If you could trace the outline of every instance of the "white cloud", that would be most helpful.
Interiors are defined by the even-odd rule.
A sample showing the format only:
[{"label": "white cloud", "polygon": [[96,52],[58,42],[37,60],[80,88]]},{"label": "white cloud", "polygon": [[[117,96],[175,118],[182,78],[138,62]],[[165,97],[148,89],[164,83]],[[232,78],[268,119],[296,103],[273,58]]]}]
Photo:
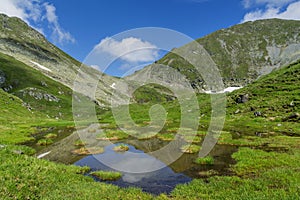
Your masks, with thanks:
[{"label": "white cloud", "polygon": [[1,0],[0,9],[0,13],[3,13],[11,17],[16,17],[20,18],[27,23],[32,27],[37,30],[41,33],[44,33],[44,30],[40,27],[37,26],[46,19],[50,28],[50,30],[55,43],[62,44],[66,42],[74,42],[74,39],[70,33],[63,30],[58,22],[58,18],[56,14],[56,8],[52,5],[46,2],[44,4],[42,0]]},{"label": "white cloud", "polygon": [[41,14],[41,12],[38,5],[39,1],[37,0],[1,0],[0,9],[0,13],[3,13],[8,15],[9,16],[18,17],[27,22],[28,24],[29,19],[36,21],[40,18]]},{"label": "white cloud", "polygon": [[121,39],[123,40],[119,41],[109,37],[104,39],[96,46],[96,50],[101,53],[107,53],[114,57],[122,59],[122,60],[130,63],[134,63],[149,62],[155,61],[158,57],[158,51],[156,46],[146,41],[142,41],[141,39],[132,37]]},{"label": "white cloud", "polygon": [[75,41],[75,40],[70,33],[63,30],[60,25],[58,21],[58,18],[56,14],[56,8],[52,5],[48,3],[44,3],[44,5],[46,12],[46,18],[49,23],[51,28],[52,28],[52,36],[55,42],[62,44],[65,42],[69,42],[74,43]]},{"label": "white cloud", "polygon": [[47,20],[51,23],[57,23],[58,19],[58,17],[56,15],[56,8],[54,6],[47,3],[44,4],[46,10],[46,14]]},{"label": "white cloud", "polygon": [[290,4],[291,3],[295,2],[295,0],[243,0],[242,3],[245,8],[250,8],[250,7],[266,5],[269,7],[279,7]]},{"label": "white cloud", "polygon": [[[262,9],[260,9],[247,13],[242,21],[242,22],[259,20],[260,19],[267,19],[276,18],[283,19],[300,20],[300,1],[296,1],[298,2],[294,2],[287,5],[286,9],[283,9],[283,6],[275,7],[277,6],[271,6],[269,3],[264,10]],[[287,1],[289,0],[285,0]]]},{"label": "white cloud", "polygon": [[95,69],[99,69],[101,68],[97,65],[91,65],[89,66]]}]

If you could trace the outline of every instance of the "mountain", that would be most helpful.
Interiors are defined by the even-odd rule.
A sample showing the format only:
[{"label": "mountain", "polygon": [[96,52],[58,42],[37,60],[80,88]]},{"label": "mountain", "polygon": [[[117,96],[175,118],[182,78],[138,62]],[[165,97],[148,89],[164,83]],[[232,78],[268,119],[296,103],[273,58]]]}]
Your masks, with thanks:
[{"label": "mountain", "polygon": [[66,86],[44,75],[37,70],[32,68],[10,56],[0,53],[0,87],[5,92],[15,96],[22,100],[23,107],[27,108],[30,112],[35,113],[42,115],[46,118],[72,119],[72,115],[71,111],[72,105],[72,90]]},{"label": "mountain", "polygon": [[[277,19],[270,19],[266,20],[261,20],[252,22],[248,22],[231,27],[227,29],[222,29],[204,37],[196,40],[200,44],[201,44],[216,64],[223,79],[225,87],[236,86],[244,86],[256,80],[257,78],[283,66],[287,65],[300,59],[300,21],[285,20]],[[159,76],[161,72],[161,64],[170,66],[185,76],[190,80],[191,86],[201,92],[210,89],[205,87],[205,83],[201,75],[196,71],[194,67],[183,58],[174,53],[182,48],[189,49],[192,55],[192,44],[188,44],[183,47],[173,50],[155,63],[139,71],[128,77],[129,80],[141,76],[145,78],[155,75]],[[171,73],[164,75],[165,80],[178,80],[178,76]]]},{"label": "mountain", "polygon": [[[85,76],[99,81],[97,87],[95,97],[91,94],[85,94],[96,100],[100,104],[108,104],[113,90],[110,86],[119,79],[106,75],[90,67],[84,65],[71,57],[51,43],[47,41],[43,35],[32,28],[20,19],[15,17],[9,17],[3,14],[0,14],[0,53],[2,53],[11,56],[29,66],[34,68],[50,78],[63,84],[70,88],[73,88],[79,69]],[[87,85],[86,90],[92,90],[93,86]],[[115,98],[123,97],[121,96],[125,94],[116,94]],[[78,81],[82,81],[81,77],[79,77]]]}]

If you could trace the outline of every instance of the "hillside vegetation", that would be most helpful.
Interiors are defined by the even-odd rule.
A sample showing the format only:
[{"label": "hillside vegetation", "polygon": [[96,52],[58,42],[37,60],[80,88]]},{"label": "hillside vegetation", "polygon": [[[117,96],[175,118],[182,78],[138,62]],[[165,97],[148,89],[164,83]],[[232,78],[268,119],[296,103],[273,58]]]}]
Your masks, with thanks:
[{"label": "hillside vegetation", "polygon": [[[261,76],[269,73],[273,70],[287,65],[300,59],[300,22],[298,21],[275,19],[261,20],[237,25],[229,28],[220,30],[196,40],[200,44],[201,44],[211,57],[216,64],[226,87],[233,86],[244,86],[254,81]],[[167,65],[175,69],[188,78],[191,82],[191,86],[200,92],[205,89],[205,83],[200,73],[196,71],[194,67],[183,58],[171,52],[155,63]],[[151,65],[137,72],[136,71],[135,76],[142,75],[144,71],[149,70],[159,76],[159,65]],[[176,77],[169,73],[166,77],[176,82]],[[185,48],[189,46],[188,43]]]}]

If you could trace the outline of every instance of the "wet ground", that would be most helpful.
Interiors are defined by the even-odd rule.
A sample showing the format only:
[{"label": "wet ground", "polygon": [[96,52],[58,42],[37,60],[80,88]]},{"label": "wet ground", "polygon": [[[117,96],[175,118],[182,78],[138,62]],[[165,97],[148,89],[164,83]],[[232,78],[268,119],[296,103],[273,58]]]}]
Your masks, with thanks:
[{"label": "wet ground", "polygon": [[[227,145],[216,145],[209,155],[214,158],[214,165],[200,165],[193,162],[198,158],[198,154],[181,154],[179,149],[175,144],[175,148],[171,150],[170,155],[176,153],[181,156],[169,164],[166,164],[169,155],[161,155],[158,153],[152,153],[169,145],[170,142],[160,140],[156,138],[145,140],[138,140],[134,138],[130,138],[122,141],[115,142],[116,144],[121,143],[129,146],[129,151],[121,153],[113,151],[114,144],[108,143],[104,148],[104,153],[96,155],[80,156],[73,154],[72,151],[78,147],[74,146],[75,141],[80,139],[79,135],[70,128],[58,129],[50,129],[38,135],[35,140],[27,144],[37,150],[37,156],[45,154],[44,158],[56,162],[67,164],[74,164],[80,166],[87,166],[91,167],[92,171],[102,170],[119,171],[123,174],[122,178],[116,181],[107,182],[122,187],[139,187],[144,191],[154,194],[169,193],[174,189],[177,184],[187,183],[196,178],[206,178],[217,175],[233,175],[229,169],[231,164],[235,164],[231,156],[236,151],[238,147]],[[36,141],[49,133],[55,133],[59,136],[54,139],[55,143],[47,147],[43,147],[36,145]],[[94,178],[97,182],[101,180]]]}]

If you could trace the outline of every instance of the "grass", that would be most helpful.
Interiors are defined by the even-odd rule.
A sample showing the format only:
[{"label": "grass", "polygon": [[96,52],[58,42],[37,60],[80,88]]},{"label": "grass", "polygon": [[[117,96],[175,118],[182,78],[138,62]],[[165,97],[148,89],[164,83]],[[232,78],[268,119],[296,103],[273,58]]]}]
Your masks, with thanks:
[{"label": "grass", "polygon": [[[69,88],[59,83],[44,75],[40,72],[9,56],[0,53],[0,70],[6,75],[6,80],[2,88],[7,88],[12,85],[12,89],[8,91],[24,101],[32,110],[32,111],[45,118],[47,118],[47,114],[51,118],[55,119],[56,118],[67,120],[71,120],[73,115],[72,114],[72,90]],[[43,96],[44,94],[52,95],[59,99],[58,102],[46,100]],[[34,93],[39,93],[41,94],[39,98],[35,96],[29,94],[29,92]],[[46,83],[47,86],[43,85]]]},{"label": "grass", "polygon": [[37,144],[37,145],[42,146],[47,146],[53,144],[53,140],[51,139],[42,139],[38,141]]},{"label": "grass", "polygon": [[155,136],[159,139],[165,141],[171,141],[175,139],[175,135],[171,133],[159,133]]},{"label": "grass", "polygon": [[202,137],[201,137],[194,135],[184,135],[182,136],[185,141],[189,143],[200,143],[202,141]]},{"label": "grass", "polygon": [[[263,77],[252,84],[227,96],[228,100],[226,118],[225,130],[221,135],[218,143],[239,146],[238,151],[232,155],[236,162],[229,168],[235,176],[214,176],[205,180],[195,179],[189,184],[178,185],[171,195],[159,195],[157,199],[299,199],[300,193],[299,187],[300,177],[299,165],[300,153],[300,134],[299,119],[288,119],[291,114],[300,112],[300,87],[300,63],[295,63]],[[54,81],[11,57],[0,54],[0,68],[8,77],[5,87],[12,85],[14,89],[7,93],[0,89],[0,105],[1,109],[0,124],[0,146],[0,196],[7,199],[154,199],[154,197],[135,188],[123,189],[110,185],[96,182],[91,178],[83,175],[91,170],[87,167],[80,168],[73,166],[66,166],[34,158],[35,151],[27,147],[12,145],[34,139],[30,136],[36,132],[36,127],[72,126],[70,89]],[[149,111],[154,104],[161,103],[167,113],[166,124],[156,136],[164,140],[171,140],[179,129],[181,120],[181,108],[177,100],[168,101],[172,95],[166,89],[153,85],[148,85],[136,91],[134,99],[135,103],[130,105],[130,114],[137,125],[142,127],[150,124]],[[191,129],[181,129],[181,136],[190,142],[198,142],[206,134],[211,115],[210,96],[205,94],[198,94],[201,118],[196,140],[192,139]],[[118,140],[127,139],[129,135],[119,130],[109,109],[97,109],[99,121],[104,124],[105,133],[97,135],[99,140]],[[43,100],[38,101],[30,96],[22,94],[31,88],[35,88],[59,97],[60,102],[47,102]],[[103,153],[104,148],[84,148],[84,141],[76,141],[74,145],[82,147],[73,152],[80,155]],[[197,153],[201,147],[193,144],[182,147],[182,151],[186,153]],[[207,166],[215,161],[211,157],[199,158],[194,162]],[[242,104],[236,103],[236,99],[243,94],[249,94],[249,101]],[[246,74],[248,69],[240,66],[235,69],[234,74]],[[199,172],[200,176],[207,176],[216,175],[215,171]],[[217,43],[213,42],[207,45],[211,51],[215,50]],[[38,142],[46,145],[50,143],[50,139],[43,139]],[[195,80],[199,77],[191,71],[186,70]],[[105,176],[110,177],[117,176],[111,172],[104,172]],[[255,111],[261,112],[263,116],[257,117],[253,116]],[[229,61],[225,58],[221,64],[227,65]],[[23,102],[30,105],[34,110],[28,109]],[[21,151],[26,155],[17,155],[15,151]],[[98,130],[90,129],[88,133],[94,133]],[[230,72],[225,69],[222,73],[226,75]],[[61,115],[59,120],[55,120],[60,111]],[[40,82],[46,82],[48,87],[43,86]],[[159,96],[159,90],[163,90],[163,95]]]},{"label": "grass", "polygon": [[[245,85],[248,80],[253,81],[258,78],[259,75],[258,68],[272,65],[270,59],[264,59],[268,55],[267,46],[273,46],[271,45],[282,46],[286,45],[289,37],[292,38],[299,33],[299,22],[291,20],[290,21],[275,19],[258,21],[241,24],[225,29],[217,31],[197,40],[205,49],[210,55],[220,70],[221,76],[226,85],[228,84]],[[156,63],[168,65],[177,70],[186,77],[194,87],[201,88],[205,83],[201,75],[187,60],[174,53],[170,52]],[[249,53],[254,51],[262,55],[255,58]],[[272,41],[275,43],[273,44],[265,41]],[[252,66],[255,70],[251,69]]]},{"label": "grass", "polygon": [[101,140],[109,140],[113,141],[114,140],[118,140],[127,139],[129,136],[127,134],[120,130],[116,130],[106,129],[103,133],[97,134],[96,139]]},{"label": "grass", "polygon": [[119,172],[107,171],[96,171],[94,172],[89,173],[91,174],[91,175],[96,177],[102,180],[107,181],[111,181],[120,179],[122,176],[123,175]]},{"label": "grass", "polygon": [[286,153],[268,152],[261,150],[256,150],[248,148],[240,148],[240,150],[233,154],[233,158],[238,162],[233,168],[234,172],[241,176],[251,176],[255,174],[257,177],[261,173],[265,172],[265,170],[270,168],[274,169],[283,167],[287,169],[296,169],[300,166],[297,161],[300,157],[299,148],[293,152]]},{"label": "grass", "polygon": [[74,142],[74,146],[76,146],[81,147],[86,145],[86,142],[85,142],[81,140],[77,140]]},{"label": "grass", "polygon": [[119,152],[124,152],[129,150],[129,146],[125,144],[117,144],[113,149],[114,151]]},{"label": "grass", "polygon": [[201,148],[200,146],[193,144],[189,144],[185,145],[180,148],[183,153],[187,153],[191,154],[199,152]]},{"label": "grass", "polygon": [[73,150],[72,153],[79,155],[91,155],[100,154],[104,152],[104,148],[102,147],[81,147],[81,148]]},{"label": "grass", "polygon": [[51,133],[48,134],[44,137],[47,139],[52,139],[57,138],[57,134]]},{"label": "grass", "polygon": [[195,160],[195,163],[203,165],[213,165],[214,163],[214,158],[211,156],[207,156],[205,157],[200,157]]},{"label": "grass", "polygon": [[[132,188],[122,189],[112,185],[96,182],[90,177],[81,175],[87,172],[86,167],[83,168],[74,166],[68,166],[51,162],[41,159],[37,159],[27,155],[17,155],[11,152],[11,146],[10,149],[5,148],[0,150],[0,179],[1,183],[0,192],[1,199],[73,199],[126,199],[130,200],[138,197],[142,199],[154,199],[151,195],[142,192],[141,190]],[[14,146],[15,149],[19,149],[19,146]]]},{"label": "grass", "polygon": [[212,177],[207,180],[197,179],[193,180],[190,184],[186,184],[177,186],[171,195],[172,199],[248,199],[298,199],[300,195],[299,187],[300,175],[298,160],[299,162],[299,149],[289,153],[266,152],[261,150],[253,149],[242,147],[239,151],[233,154],[233,158],[237,160],[237,164],[233,165],[232,170],[239,176],[216,176]]}]

